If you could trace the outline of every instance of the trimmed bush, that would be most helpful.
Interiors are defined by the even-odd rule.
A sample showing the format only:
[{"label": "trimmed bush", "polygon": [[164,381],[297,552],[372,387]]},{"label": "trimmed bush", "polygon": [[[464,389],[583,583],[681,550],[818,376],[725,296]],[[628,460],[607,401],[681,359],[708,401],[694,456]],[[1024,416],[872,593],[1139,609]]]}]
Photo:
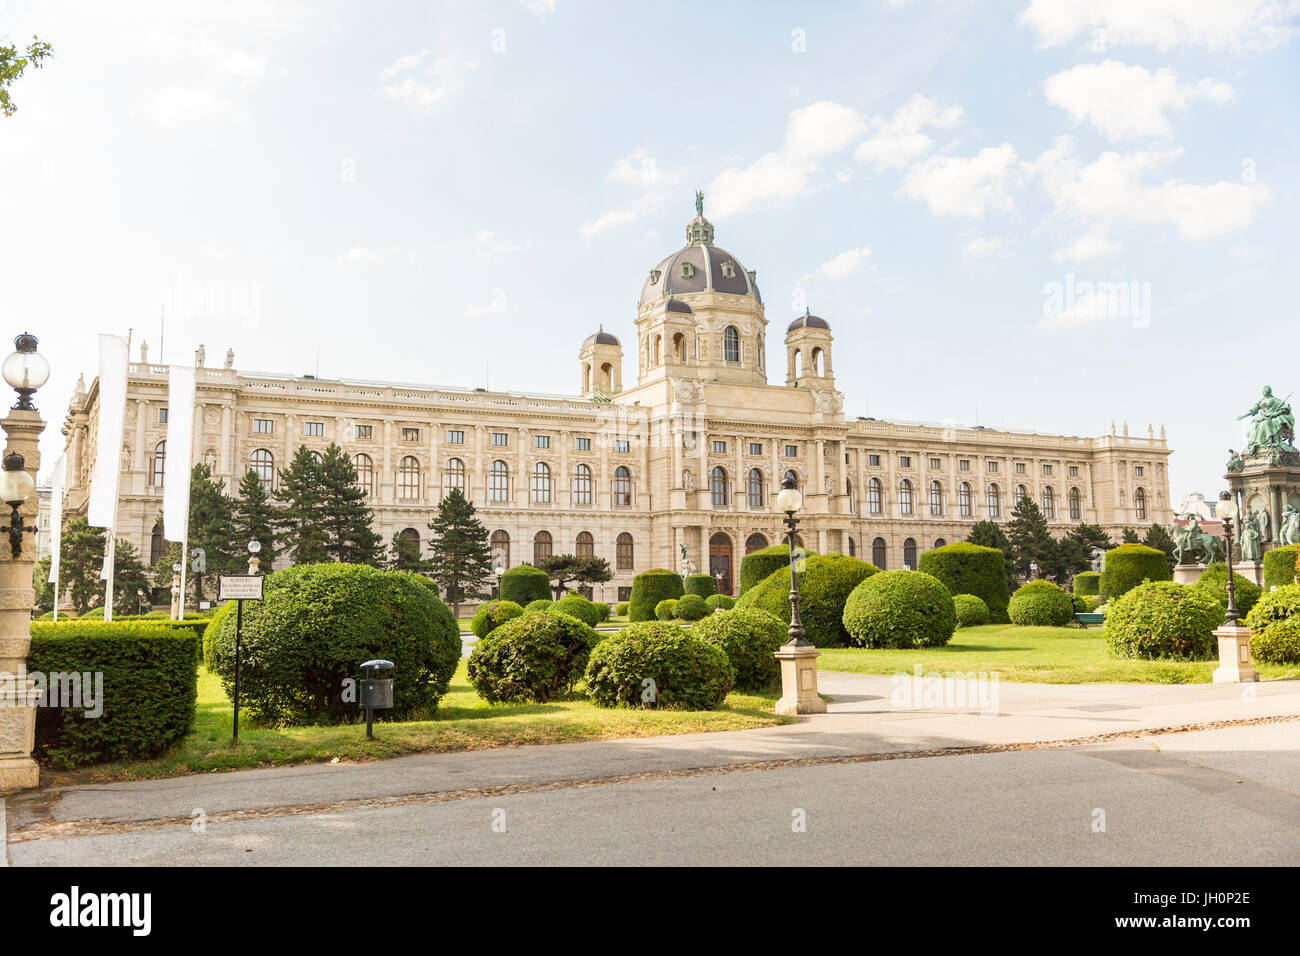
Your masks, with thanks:
[{"label": "trimmed bush", "polygon": [[485,603],[480,606],[471,620],[470,629],[480,640],[485,637],[495,629],[510,620],[523,615],[524,609],[513,601],[500,600]]},{"label": "trimmed bush", "polygon": [[[809,641],[820,647],[841,645],[848,642],[849,636],[843,624],[844,608],[850,594],[863,580],[879,572],[875,565],[841,554],[809,555],[804,563],[805,570],[797,574],[800,597],[800,615]],[[789,602],[789,563],[776,570],[737,600],[736,607],[756,607],[773,614],[789,625],[791,614]]]},{"label": "trimmed bush", "polygon": [[708,616],[712,613],[704,598],[695,593],[690,593],[677,600],[674,610],[677,618],[686,621],[698,621]]},{"label": "trimmed bush", "polygon": [[1214,641],[1212,631],[1222,623],[1222,609],[1217,600],[1204,590],[1168,581],[1148,581],[1139,584],[1108,604],[1103,633],[1112,655],[1121,658],[1202,660],[1212,656]]},{"label": "trimmed bush", "polygon": [[655,608],[655,616],[658,621],[670,622],[676,620],[676,609],[677,599],[670,598],[659,602]]},{"label": "trimmed bush", "polygon": [[1294,584],[1297,570],[1297,559],[1300,554],[1300,545],[1292,544],[1268,550],[1263,556],[1264,589]]},{"label": "trimmed bush", "polygon": [[537,600],[550,600],[552,596],[549,576],[543,571],[531,565],[523,564],[505,571],[500,580],[499,599],[512,601],[524,607]]},{"label": "trimmed bush", "polygon": [[1135,543],[1118,546],[1105,553],[1100,581],[1100,593],[1109,603],[1145,581],[1169,581],[1173,577],[1167,557],[1163,551]]},{"label": "trimmed bush", "polygon": [[[59,608],[58,619],[61,623],[65,618],[69,620],[79,618],[75,610]],[[33,620],[42,621],[52,621],[54,618],[54,611],[50,610],[39,615]]]},{"label": "trimmed bush", "polygon": [[[788,543],[781,543],[757,550],[745,555],[741,561],[739,580],[739,596],[744,596],[749,590],[765,580],[778,569],[785,569],[788,575],[790,556]],[[810,551],[805,551],[803,556],[808,557],[815,553]]]},{"label": "trimmed bush", "polygon": [[725,610],[733,608],[736,602],[732,597],[725,595],[715,594],[706,598],[706,605],[713,610]]},{"label": "trimmed bush", "polygon": [[1091,612],[1094,606],[1094,596],[1082,594],[1070,594],[1074,613],[1087,613]]},{"label": "trimmed bush", "polygon": [[506,622],[478,642],[467,661],[468,677],[479,696],[491,703],[535,701],[546,702],[570,691],[585,668],[591,651],[598,643],[598,635],[593,628],[576,617],[556,611],[525,615]]},{"label": "trimmed bush", "polygon": [[[1207,566],[1192,586],[1204,590],[1216,599],[1226,611],[1227,603],[1227,567],[1225,563],[1216,562]],[[1240,615],[1244,618],[1260,599],[1262,593],[1261,588],[1252,581],[1234,571],[1233,578],[1235,603]]]},{"label": "trimmed bush", "polygon": [[[46,694],[69,685],[51,675],[102,674],[102,689],[83,684],[81,706],[62,709],[42,704],[36,711],[36,750],[39,757],[56,767],[67,768],[105,760],[136,759],[157,756],[186,735],[192,726],[196,712],[198,639],[192,630],[162,626],[154,622],[59,622],[33,624],[31,647],[26,663],[30,674],[44,677]],[[87,717],[87,703],[103,707],[100,716]],[[99,690],[97,702],[85,696]]]},{"label": "trimmed bush", "polygon": [[612,616],[613,610],[610,604],[605,602],[594,602],[596,608],[600,615],[598,623],[603,623],[608,620]]},{"label": "trimmed bush", "polygon": [[1071,596],[1054,583],[1043,580],[1034,580],[1018,588],[1009,603],[1008,613],[1012,623],[1018,626],[1045,626],[1060,627],[1070,624],[1074,619],[1074,604]]},{"label": "trimmed bush", "polygon": [[1072,590],[1073,594],[1096,596],[1100,594],[1100,585],[1101,573],[1094,571],[1082,571],[1075,575],[1072,582]]},{"label": "trimmed bush", "polygon": [[1243,621],[1253,632],[1251,643],[1252,651],[1259,660],[1280,663],[1300,662],[1290,655],[1295,645],[1295,626],[1300,624],[1300,585],[1288,584],[1264,593]]},{"label": "trimmed bush", "polygon": [[655,620],[657,606],[666,599],[677,599],[685,594],[681,577],[676,572],[666,569],[652,569],[637,574],[634,578],[628,616],[631,622]]},{"label": "trimmed bush", "polygon": [[614,615],[620,617],[626,617],[629,612],[629,602],[621,602],[616,605],[614,612]]},{"label": "trimmed bush", "polygon": [[990,617],[989,610],[985,602],[976,595],[966,594],[953,595],[953,599],[957,628],[983,625],[989,623]]},{"label": "trimmed bush", "polygon": [[942,646],[948,643],[956,627],[956,613],[953,598],[944,583],[925,572],[899,570],[881,572],[867,577],[850,594],[844,610],[844,625],[853,643],[859,646],[878,648],[906,648]]},{"label": "trimmed bush", "polygon": [[1008,616],[1009,592],[1003,553],[999,549],[981,546],[966,542],[954,542],[923,553],[919,561],[919,570],[934,577],[944,584],[952,595],[969,594],[982,598],[989,611],[989,620],[994,623],[1006,623],[1010,620]]},{"label": "trimmed bush", "polygon": [[663,709],[708,710],[722,705],[735,679],[735,672],[724,649],[671,623],[644,622],[631,625],[601,642],[592,652],[585,676],[588,693],[594,703],[601,706],[626,706]]},{"label": "trimmed bush", "polygon": [[553,610],[562,613],[570,615],[593,627],[602,621],[600,612],[597,606],[581,594],[575,593],[569,593],[555,603]]},{"label": "trimmed bush", "polygon": [[780,619],[765,611],[755,608],[747,607],[719,611],[693,624],[690,629],[692,633],[721,648],[726,654],[735,672],[734,689],[746,691],[759,691],[772,687],[779,675],[779,663],[774,655],[788,637],[787,628]]},{"label": "trimmed bush", "polygon": [[707,598],[715,593],[715,582],[712,576],[706,573],[695,573],[687,576],[684,583],[684,594],[692,594]]},{"label": "trimmed bush", "polygon": [[236,614],[237,602],[231,601],[220,606],[210,621],[201,638],[202,660],[208,671],[215,672],[215,660],[213,648],[214,641],[219,626],[227,616]]},{"label": "trimmed bush", "polygon": [[1300,619],[1286,619],[1273,623],[1260,633],[1254,635],[1251,640],[1251,649],[1253,657],[1260,662],[1280,664],[1300,664]]},{"label": "trimmed bush", "polygon": [[550,610],[554,607],[555,602],[549,599],[540,599],[531,602],[523,608],[526,613],[531,613],[546,612]]},{"label": "trimmed bush", "polygon": [[[254,720],[275,724],[349,721],[358,715],[357,703],[341,699],[345,680],[358,678],[360,663],[377,657],[393,661],[394,707],[385,714],[395,719],[431,714],[446,691],[461,654],[460,630],[448,607],[428,588],[416,583],[411,575],[348,564],[298,565],[266,576],[265,599],[244,607],[244,655],[241,676],[241,696]],[[234,674],[235,616],[227,610],[212,641],[213,668],[230,692]]]}]

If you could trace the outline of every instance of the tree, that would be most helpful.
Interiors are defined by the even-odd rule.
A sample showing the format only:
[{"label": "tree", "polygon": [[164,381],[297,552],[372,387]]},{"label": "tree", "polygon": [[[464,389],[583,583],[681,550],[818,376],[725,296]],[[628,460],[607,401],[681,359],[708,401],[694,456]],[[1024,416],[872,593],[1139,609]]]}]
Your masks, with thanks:
[{"label": "tree", "polygon": [[222,573],[233,573],[243,570],[244,544],[234,541],[234,514],[232,501],[226,493],[224,480],[213,480],[209,466],[205,464],[195,464],[191,471],[188,541],[190,561],[186,581],[192,585],[195,603],[205,600],[205,585],[212,576]]},{"label": "tree", "polygon": [[35,562],[33,569],[34,606],[37,610],[44,611],[52,609],[54,601],[54,586],[49,580],[52,559],[48,555]]},{"label": "tree", "polygon": [[460,603],[468,599],[486,597],[485,582],[492,573],[492,561],[486,529],[477,518],[474,506],[464,496],[460,489],[453,489],[439,504],[437,514],[428,526],[430,530],[430,558],[427,564],[427,573],[441,588],[458,617]]},{"label": "tree", "polygon": [[21,77],[28,66],[39,69],[43,66],[43,60],[52,55],[52,46],[33,35],[32,41],[27,47],[26,52],[20,52],[14,44],[0,45],[0,111],[6,116],[12,116],[18,108],[10,96],[9,89],[14,82]]},{"label": "tree", "polygon": [[148,575],[137,550],[130,542],[119,538],[114,543],[114,572],[113,591],[114,613],[121,615],[140,614],[142,603],[147,603],[151,584]]},{"label": "tree", "polygon": [[[1035,576],[1056,580],[1062,576],[1062,560],[1061,551],[1051,534],[1046,520],[1036,503],[1028,497],[1022,497],[1016,504],[1007,526],[1007,536],[1011,544],[1014,568],[1017,579],[1027,580]],[[1031,568],[1035,563],[1037,567],[1037,576]]]},{"label": "tree", "polygon": [[153,584],[154,588],[170,589],[173,583],[173,579],[176,575],[172,568],[182,560],[181,544],[174,542],[167,542],[167,547],[157,560],[151,570]]},{"label": "tree", "polygon": [[1166,555],[1171,571],[1177,564],[1174,554],[1174,542],[1163,525],[1153,524],[1149,529],[1142,543],[1150,547],[1163,551]]},{"label": "tree", "polygon": [[552,578],[552,586],[557,600],[568,590],[570,582],[579,585],[588,585],[607,582],[612,579],[613,574],[606,559],[594,556],[580,557],[571,554],[553,555],[541,561],[538,566]]},{"label": "tree", "polygon": [[1141,543],[1141,540],[1136,530],[1130,527],[1125,527],[1122,532],[1122,543],[1126,544],[1131,543]]},{"label": "tree", "polygon": [[280,553],[277,532],[278,511],[257,474],[249,469],[239,485],[237,496],[233,503],[233,512],[236,544],[242,542],[245,548],[249,541],[257,540],[261,546],[259,557],[261,570],[269,573]]},{"label": "tree", "polygon": [[1107,534],[1098,525],[1080,524],[1070,529],[1058,543],[1058,547],[1060,554],[1062,575],[1067,579],[1082,571],[1090,569],[1093,563],[1093,555],[1096,550],[1109,550],[1113,545]]},{"label": "tree", "polygon": [[418,573],[424,573],[427,563],[421,555],[419,544],[403,533],[399,532],[393,535],[390,547],[390,556],[385,566],[391,570],[403,570]]},{"label": "tree", "polygon": [[73,607],[79,615],[101,603],[104,590],[104,583],[101,578],[105,554],[105,535],[102,529],[90,527],[85,517],[81,516],[74,519],[65,526],[62,533],[60,567],[60,586],[65,588]]},{"label": "tree", "polygon": [[282,541],[294,564],[322,563],[329,560],[325,544],[326,533],[323,522],[322,482],[320,476],[321,464],[305,445],[299,447],[288,467],[281,471],[279,488],[274,492],[274,499],[284,504],[277,516]]},{"label": "tree", "polygon": [[377,568],[384,563],[384,551],[381,536],[373,529],[374,513],[368,502],[366,492],[359,486],[357,471],[351,459],[337,444],[331,443],[324,452],[318,471],[321,489],[320,498],[325,531],[324,547],[329,559],[338,562],[369,565]]},{"label": "tree", "polygon": [[1014,589],[1012,585],[1015,580],[1015,572],[1011,544],[1006,535],[998,524],[989,520],[982,520],[973,525],[967,539],[969,543],[1000,550],[1003,554],[1004,566],[1009,591]]}]

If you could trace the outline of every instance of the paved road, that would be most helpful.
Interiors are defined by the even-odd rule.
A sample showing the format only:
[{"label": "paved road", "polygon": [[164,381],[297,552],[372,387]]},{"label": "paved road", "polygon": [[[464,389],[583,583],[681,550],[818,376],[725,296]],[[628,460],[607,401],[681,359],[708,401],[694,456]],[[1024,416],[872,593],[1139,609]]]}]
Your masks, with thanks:
[{"label": "paved road", "polygon": [[45,837],[9,843],[9,860],[13,865],[236,864],[354,865],[359,864],[932,864],[965,865],[1032,864],[1299,864],[1300,860],[1300,721],[1124,739],[1086,746],[953,756],[905,757],[846,763],[820,762],[769,770],[668,769],[609,784],[557,780],[532,790],[475,796],[397,794],[369,809],[265,807],[262,816],[209,822],[201,834],[189,826],[124,820],[102,835]]}]

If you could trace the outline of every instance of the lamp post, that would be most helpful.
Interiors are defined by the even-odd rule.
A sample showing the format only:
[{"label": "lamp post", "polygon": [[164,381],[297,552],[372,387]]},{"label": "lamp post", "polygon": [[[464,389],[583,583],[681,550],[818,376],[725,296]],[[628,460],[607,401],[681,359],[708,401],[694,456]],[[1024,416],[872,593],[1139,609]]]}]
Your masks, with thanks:
[{"label": "lamp post", "polygon": [[248,575],[255,575],[259,573],[260,558],[258,556],[262,547],[259,541],[255,540],[250,540],[246,546],[250,556],[248,562]]},{"label": "lamp post", "polygon": [[1039,570],[1039,564],[1035,561],[1031,561],[1029,568],[1031,575],[1031,579],[1037,579]]},{"label": "lamp post", "polygon": [[170,615],[173,620],[181,620],[180,608],[181,604],[180,599],[180,574],[182,570],[182,565],[179,561],[172,565],[173,575],[173,580],[171,586],[171,604]]},{"label": "lamp post", "polygon": [[782,489],[777,498],[777,508],[785,514],[790,562],[790,593],[791,621],[789,629],[789,639],[776,653],[781,671],[782,697],[777,701],[775,709],[778,714],[806,714],[825,713],[827,709],[817,690],[817,673],[816,662],[819,652],[806,638],[799,610],[799,598],[795,552],[798,520],[795,515],[802,507],[803,499],[793,475],[788,473],[782,482]]},{"label": "lamp post", "polygon": [[30,621],[33,602],[32,577],[35,546],[34,521],[36,514],[35,477],[40,465],[38,442],[45,425],[31,399],[49,378],[49,362],[37,350],[37,337],[25,333],[14,338],[15,350],[0,365],[0,375],[18,393],[18,400],[0,424],[5,434],[3,471],[0,475],[0,499],[9,506],[8,525],[1,530],[9,535],[10,549],[0,553],[0,716],[0,793],[33,787],[39,782],[39,769],[32,757],[37,696],[33,683],[26,673],[26,660],[30,646]]},{"label": "lamp post", "polygon": [[496,593],[497,600],[501,599],[501,579],[506,570],[499,563],[493,570],[497,580]]},{"label": "lamp post", "polygon": [[715,586],[715,594],[722,594],[722,583],[724,576],[721,571],[714,572]]},{"label": "lamp post", "polygon": [[1235,602],[1235,584],[1233,578],[1232,531],[1233,521],[1238,518],[1238,509],[1229,491],[1222,491],[1215,515],[1223,521],[1227,547],[1227,604],[1224,623],[1214,631],[1218,643],[1219,665],[1213,672],[1213,683],[1233,683],[1258,681],[1258,673],[1254,668],[1250,650],[1251,630],[1239,623],[1239,612]]}]

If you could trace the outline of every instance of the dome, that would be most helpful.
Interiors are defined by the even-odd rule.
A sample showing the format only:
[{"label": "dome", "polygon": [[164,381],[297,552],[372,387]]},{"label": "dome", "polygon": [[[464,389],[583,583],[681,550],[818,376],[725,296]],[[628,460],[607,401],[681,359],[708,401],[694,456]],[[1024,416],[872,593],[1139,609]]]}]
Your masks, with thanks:
[{"label": "dome", "polygon": [[752,297],[758,304],[762,302],[754,274],[745,268],[735,256],[713,244],[714,228],[703,215],[703,194],[696,192],[696,216],[687,226],[688,244],[663,260],[650,270],[639,299],[639,306],[668,296],[706,292]]},{"label": "dome", "polygon": [[610,333],[605,332],[602,326],[598,331],[585,339],[582,344],[582,349],[592,345],[609,345],[621,347],[620,341],[617,337]]},{"label": "dome", "polygon": [[788,326],[787,333],[796,331],[801,328],[810,328],[830,331],[830,327],[828,323],[820,317],[812,315],[807,310],[804,315],[797,318]]}]

